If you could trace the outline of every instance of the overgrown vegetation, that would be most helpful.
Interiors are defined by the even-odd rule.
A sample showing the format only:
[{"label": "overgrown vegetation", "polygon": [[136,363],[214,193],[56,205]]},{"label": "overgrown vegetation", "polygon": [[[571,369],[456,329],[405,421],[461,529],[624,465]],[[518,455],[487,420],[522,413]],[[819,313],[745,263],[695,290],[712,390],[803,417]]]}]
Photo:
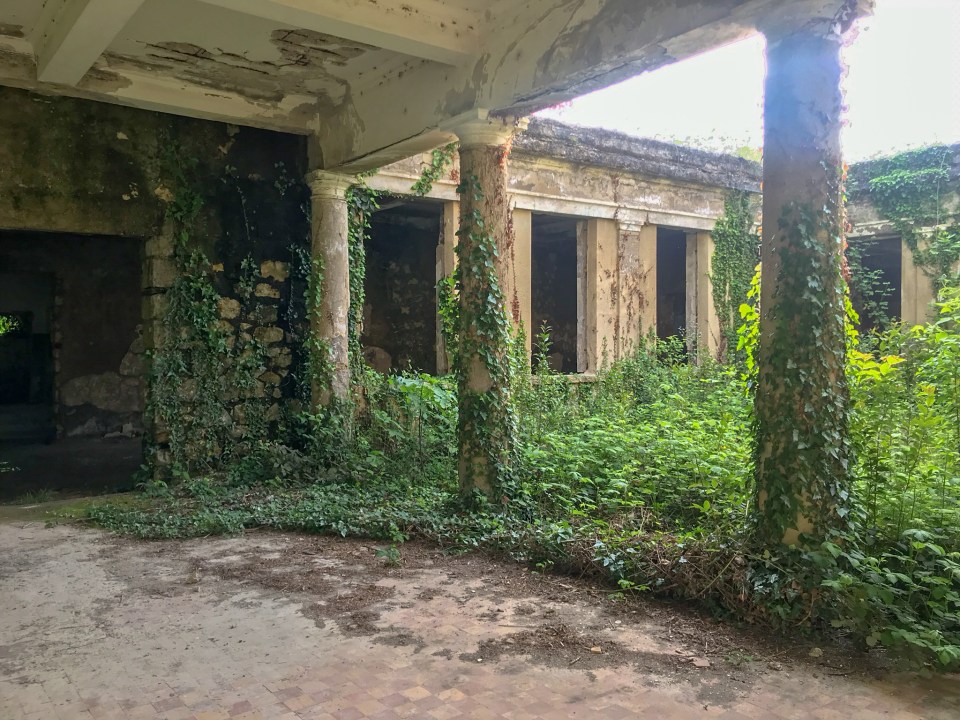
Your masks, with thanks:
[{"label": "overgrown vegetation", "polygon": [[860,164],[852,178],[852,192],[866,196],[884,219],[891,223],[912,253],[915,264],[931,277],[937,290],[953,281],[960,256],[960,220],[957,213],[960,191],[960,176],[953,148],[948,146],[932,146]]},{"label": "overgrown vegetation", "polygon": [[717,221],[712,232],[714,244],[711,279],[713,304],[717,314],[721,334],[717,357],[722,361],[741,359],[735,354],[738,343],[737,330],[740,324],[740,307],[747,295],[754,269],[759,259],[759,236],[755,229],[757,212],[747,191],[731,191],[725,200],[724,213]]},{"label": "overgrown vegetation", "polygon": [[[172,224],[174,234],[173,261],[177,272],[172,284],[163,297],[166,309],[158,320],[160,343],[150,354],[149,393],[146,413],[169,451],[169,468],[176,477],[214,469],[230,459],[235,449],[244,451],[265,436],[265,403],[257,392],[257,378],[264,370],[264,347],[249,331],[222,322],[220,308],[222,297],[215,284],[216,270],[193,236],[205,201],[196,179],[196,160],[181,152],[174,139],[167,139],[167,149],[162,158],[164,174],[171,186],[171,200],[167,206],[167,221]],[[257,268],[249,258],[241,263],[241,275],[235,287],[240,316],[247,317],[252,309]],[[232,414],[226,399],[237,393],[243,402]],[[238,411],[244,422],[235,422]]]},{"label": "overgrown vegetation", "polygon": [[[294,423],[289,443],[255,440],[213,472],[199,468],[178,486],[150,485],[144,507],[101,505],[90,510],[92,518],[109,528],[143,537],[166,538],[237,532],[257,526],[378,538],[394,545],[416,535],[459,549],[484,548],[546,569],[589,574],[625,592],[643,591],[694,600],[721,614],[782,629],[845,633],[866,647],[887,646],[938,667],[960,667],[960,289],[944,288],[936,323],[910,330],[896,328],[861,346],[853,329],[833,343],[849,380],[849,428],[827,423],[831,443],[843,442],[851,482],[832,489],[847,493],[827,511],[844,511],[844,523],[823,522],[816,539],[793,548],[757,540],[783,528],[757,535],[755,521],[753,389],[759,315],[754,304],[744,303],[739,345],[745,364],[687,363],[676,346],[644,349],[602,370],[594,383],[576,384],[548,369],[549,337],[540,337],[533,372],[527,370],[523,335],[510,339],[511,426],[510,495],[506,503],[462,502],[457,467],[458,386],[453,378],[406,374],[384,377],[366,368],[355,372],[354,434],[346,441],[309,415]],[[448,346],[463,351],[461,306],[454,301],[457,281],[447,280],[440,300]],[[488,237],[468,220],[464,227],[484,249],[481,266],[491,259]],[[812,341],[781,363],[808,362],[821,347]],[[815,254],[804,255],[809,237],[801,232],[787,249],[816,262]],[[352,214],[353,231],[363,235],[363,211]],[[787,506],[780,525],[796,519],[796,508]],[[726,301],[743,291],[731,279]],[[203,292],[195,293],[195,305],[206,308]],[[498,319],[488,332],[507,333]],[[815,302],[798,289],[796,302]],[[759,280],[748,293],[758,298]]]},{"label": "overgrown vegetation", "polygon": [[0,337],[19,328],[19,321],[17,317],[13,315],[8,315],[0,314]]}]

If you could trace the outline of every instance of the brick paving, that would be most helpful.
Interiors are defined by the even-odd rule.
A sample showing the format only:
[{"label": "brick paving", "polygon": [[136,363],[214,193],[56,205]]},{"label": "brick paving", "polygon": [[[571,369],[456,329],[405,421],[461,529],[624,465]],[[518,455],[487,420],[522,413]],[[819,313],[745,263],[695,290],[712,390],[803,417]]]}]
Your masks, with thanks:
[{"label": "brick paving", "polygon": [[[758,658],[750,671],[711,655],[711,669],[698,673],[676,659],[699,639],[678,640],[646,620],[631,624],[604,619],[582,595],[573,604],[524,595],[528,587],[508,588],[513,568],[492,579],[429,565],[375,579],[383,598],[363,606],[350,588],[373,551],[359,542],[354,553],[332,559],[290,535],[156,544],[130,543],[78,528],[0,523],[0,720],[97,719],[242,720],[392,720],[398,718],[544,720],[583,718],[775,720],[957,720],[960,716],[960,677],[868,676],[836,672],[827,664],[784,662],[781,670]],[[532,660],[521,653],[483,655],[483,640],[507,640],[552,616],[601,628],[602,636],[637,651],[636,657],[663,658],[663,671],[631,661],[606,665],[587,650],[570,661]],[[297,577],[282,572],[290,557],[311,561],[314,586],[288,587]],[[242,560],[268,577],[266,582],[246,582],[216,572]],[[338,617],[338,604],[360,607],[366,614]],[[363,632],[349,629],[365,619]]]}]

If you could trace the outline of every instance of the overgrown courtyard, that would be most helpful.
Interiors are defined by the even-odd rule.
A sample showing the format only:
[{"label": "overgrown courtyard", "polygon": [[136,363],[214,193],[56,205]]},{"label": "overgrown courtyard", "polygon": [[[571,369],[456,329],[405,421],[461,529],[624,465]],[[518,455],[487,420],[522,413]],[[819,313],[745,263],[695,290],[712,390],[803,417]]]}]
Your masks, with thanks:
[{"label": "overgrown courtyard", "polygon": [[[722,617],[776,628],[851,639],[863,649],[881,647],[936,668],[956,668],[960,660],[960,291],[950,269],[957,252],[956,225],[938,225],[929,232],[930,187],[951,179],[929,170],[931,152],[901,158],[878,174],[872,190],[886,193],[892,177],[912,192],[911,225],[901,224],[927,252],[940,289],[936,318],[931,324],[861,336],[848,300],[844,367],[850,396],[848,430],[838,439],[852,460],[832,505],[843,519],[792,544],[771,543],[762,528],[768,510],[755,482],[756,428],[753,409],[759,329],[759,281],[740,299],[754,269],[749,251],[754,223],[741,200],[730,199],[724,253],[727,350],[724,365],[704,355],[691,362],[682,341],[649,342],[618,362],[607,362],[591,383],[575,382],[548,369],[549,329],[542,328],[532,369],[528,368],[523,333],[510,335],[495,274],[476,278],[499,303],[476,311],[457,296],[464,279],[458,276],[441,286],[441,312],[448,346],[467,357],[478,352],[506,393],[479,401],[473,411],[505,418],[492,426],[508,438],[480,444],[496,471],[494,492],[469,491],[458,478],[458,435],[466,432],[458,415],[458,375],[436,377],[410,372],[385,377],[364,367],[359,351],[364,227],[377,198],[360,184],[349,191],[352,301],[350,355],[354,379],[349,395],[308,409],[311,383],[328,383],[327,348],[306,342],[301,380],[301,409],[236,433],[217,401],[238,387],[249,414],[265,410],[253,391],[262,361],[256,341],[233,340],[215,331],[219,295],[209,283],[208,261],[189,248],[191,213],[200,209],[199,199],[175,202],[185,273],[171,291],[170,321],[184,327],[153,357],[159,422],[169,427],[169,466],[148,468],[142,504],[94,506],[89,515],[106,528],[146,538],[180,538],[267,528],[370,538],[386,542],[380,554],[387,563],[403,563],[405,541],[424,538],[452,552],[481,550],[524,562],[538,570],[593,577],[618,596],[646,593],[693,601]],[[306,309],[293,317],[310,318],[324,268],[304,269]],[[471,252],[496,254],[496,246],[475,225]],[[450,148],[435,154],[424,183],[449,159]],[[496,344],[502,334],[503,358],[483,355],[484,341]],[[227,374],[219,370],[224,347],[231,348]],[[484,335],[463,338],[463,328],[481,328]]]}]

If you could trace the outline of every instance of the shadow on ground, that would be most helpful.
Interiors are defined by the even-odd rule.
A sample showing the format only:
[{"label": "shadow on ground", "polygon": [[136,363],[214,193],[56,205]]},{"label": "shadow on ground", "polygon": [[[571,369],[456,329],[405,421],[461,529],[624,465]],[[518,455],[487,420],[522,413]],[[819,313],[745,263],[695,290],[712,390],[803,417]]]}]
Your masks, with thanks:
[{"label": "shadow on ground", "polygon": [[50,443],[0,443],[0,462],[6,463],[6,468],[0,472],[0,502],[8,502],[29,496],[44,499],[54,496],[76,496],[128,490],[134,487],[134,476],[142,462],[142,444],[139,438],[70,438]]}]

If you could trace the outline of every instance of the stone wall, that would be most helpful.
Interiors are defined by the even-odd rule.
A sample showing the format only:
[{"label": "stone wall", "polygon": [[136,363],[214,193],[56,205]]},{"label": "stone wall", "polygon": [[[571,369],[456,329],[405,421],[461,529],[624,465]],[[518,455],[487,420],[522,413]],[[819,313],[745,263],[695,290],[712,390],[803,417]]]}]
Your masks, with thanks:
[{"label": "stone wall", "polygon": [[[63,261],[72,264],[70,283],[63,283],[62,306],[71,316],[64,318],[56,391],[65,410],[62,433],[111,431],[117,422],[88,424],[88,407],[98,407],[139,426],[147,368],[142,352],[156,349],[171,328],[164,328],[168,292],[178,278],[176,226],[167,218],[169,209],[187,185],[201,207],[190,233],[188,249],[201,249],[209,262],[209,278],[220,295],[221,322],[239,337],[249,336],[263,342],[267,359],[257,379],[257,393],[267,399],[269,419],[279,418],[281,401],[296,397],[299,383],[290,376],[302,359],[305,277],[292,271],[309,247],[308,194],[303,182],[307,150],[302,137],[185,118],[74,99],[49,97],[0,87],[0,228],[8,231],[0,241],[0,258],[10,249],[8,239],[24,232],[62,233]],[[250,299],[240,297],[241,267],[247,259],[257,276]],[[66,329],[69,324],[90,341],[74,349]],[[25,273],[28,260],[20,258],[18,266]],[[238,426],[245,420],[234,413]]]}]

